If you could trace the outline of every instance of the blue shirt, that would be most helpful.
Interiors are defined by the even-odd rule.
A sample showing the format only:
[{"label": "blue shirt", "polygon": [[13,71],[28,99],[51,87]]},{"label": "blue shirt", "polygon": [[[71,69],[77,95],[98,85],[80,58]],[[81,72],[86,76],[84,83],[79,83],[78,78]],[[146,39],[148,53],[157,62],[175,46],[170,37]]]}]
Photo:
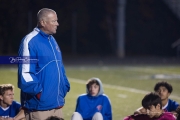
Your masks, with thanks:
[{"label": "blue shirt", "polygon": [[4,118],[10,117],[14,117],[19,113],[21,105],[19,105],[21,104],[15,101],[14,100],[7,110],[3,110],[1,106],[0,109],[0,116]]},{"label": "blue shirt", "polygon": [[165,105],[163,109],[168,112],[171,112],[176,110],[179,105],[177,102],[170,99],[169,98],[167,105]]},{"label": "blue shirt", "polygon": [[94,97],[87,94],[82,94],[84,95],[79,96],[77,100],[76,109],[75,111],[80,113],[83,118],[83,120],[92,120],[93,115],[97,112],[100,112],[102,114],[103,118],[103,120],[112,120],[112,114],[111,105],[109,100],[107,96],[104,94]]}]

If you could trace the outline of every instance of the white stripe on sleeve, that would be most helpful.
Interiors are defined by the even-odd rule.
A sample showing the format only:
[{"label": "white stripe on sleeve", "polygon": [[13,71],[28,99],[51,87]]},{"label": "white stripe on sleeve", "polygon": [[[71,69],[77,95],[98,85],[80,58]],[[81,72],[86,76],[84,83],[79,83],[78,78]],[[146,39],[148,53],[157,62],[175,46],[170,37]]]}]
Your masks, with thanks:
[{"label": "white stripe on sleeve", "polygon": [[[38,31],[35,30],[28,35],[26,37],[23,42],[23,54],[21,55],[26,56],[30,56],[28,46],[29,41],[35,36],[38,34]],[[29,73],[30,69],[30,64],[22,64],[22,75],[25,81],[28,82],[33,81],[33,79]]]}]

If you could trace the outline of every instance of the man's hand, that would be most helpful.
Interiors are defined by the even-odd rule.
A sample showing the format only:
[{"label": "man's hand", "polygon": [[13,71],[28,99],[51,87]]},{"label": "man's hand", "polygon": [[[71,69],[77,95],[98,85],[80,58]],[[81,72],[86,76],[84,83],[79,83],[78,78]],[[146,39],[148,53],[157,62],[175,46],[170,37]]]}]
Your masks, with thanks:
[{"label": "man's hand", "polygon": [[0,120],[14,120],[14,118],[8,117],[6,118],[0,117]]},{"label": "man's hand", "polygon": [[176,110],[176,113],[180,115],[180,104]]},{"label": "man's hand", "polygon": [[147,110],[145,108],[141,107],[137,109],[134,113],[134,115],[139,114],[147,114]]}]

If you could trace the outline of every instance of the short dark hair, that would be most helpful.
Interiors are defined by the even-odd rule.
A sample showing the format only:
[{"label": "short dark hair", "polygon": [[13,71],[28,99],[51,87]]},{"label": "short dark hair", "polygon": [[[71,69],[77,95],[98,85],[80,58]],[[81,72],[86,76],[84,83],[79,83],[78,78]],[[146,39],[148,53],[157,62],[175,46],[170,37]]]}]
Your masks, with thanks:
[{"label": "short dark hair", "polygon": [[157,106],[157,104],[160,104],[160,108],[162,108],[162,104],[160,96],[156,93],[155,92],[151,92],[151,93],[146,94],[144,98],[142,100],[142,106],[146,109],[150,109],[150,106],[154,105],[152,106]]},{"label": "short dark hair", "polygon": [[1,84],[0,87],[0,95],[4,95],[5,93],[5,91],[9,90],[13,91],[14,90],[14,86],[11,84]]},{"label": "short dark hair", "polygon": [[65,120],[62,118],[60,118],[56,116],[52,116],[46,119],[47,120]]},{"label": "short dark hair", "polygon": [[95,84],[94,83],[99,86],[101,85],[99,83],[96,79],[92,78],[90,79],[89,79],[86,85],[87,87],[87,89],[89,89],[91,85]]},{"label": "short dark hair", "polygon": [[180,120],[180,113],[177,118],[177,120]]},{"label": "short dark hair", "polygon": [[170,84],[165,81],[163,81],[156,83],[156,85],[154,87],[154,91],[158,91],[159,87],[163,86],[164,87],[168,90],[169,93],[172,93],[173,89],[171,84]]}]

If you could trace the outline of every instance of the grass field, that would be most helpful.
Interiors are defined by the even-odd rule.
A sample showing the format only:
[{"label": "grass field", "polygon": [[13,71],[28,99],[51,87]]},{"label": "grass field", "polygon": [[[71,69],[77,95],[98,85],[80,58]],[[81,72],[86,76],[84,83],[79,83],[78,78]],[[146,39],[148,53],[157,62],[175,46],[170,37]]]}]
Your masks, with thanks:
[{"label": "grass field", "polygon": [[[109,97],[111,101],[113,113],[113,120],[121,120],[125,116],[132,114],[135,109],[141,106],[141,100],[146,93],[153,90],[155,83],[162,80],[165,80],[172,84],[174,90],[171,96],[171,98],[175,100],[180,103],[180,77],[179,79],[180,71],[180,66],[176,65],[156,65],[152,66],[146,65],[136,65],[128,66],[130,65],[110,66],[73,66],[69,66],[65,66],[67,75],[71,84],[71,91],[67,94],[66,99],[66,104],[63,109],[64,116],[65,120],[70,120],[71,116],[74,111],[76,103],[76,99],[80,94],[85,93],[85,86],[86,80],[92,77],[97,77],[102,80],[105,92]],[[15,91],[15,99],[19,102],[19,90],[17,87],[17,68],[13,67],[5,67],[7,68],[0,67],[0,84],[5,83],[11,83],[16,86]]]}]

